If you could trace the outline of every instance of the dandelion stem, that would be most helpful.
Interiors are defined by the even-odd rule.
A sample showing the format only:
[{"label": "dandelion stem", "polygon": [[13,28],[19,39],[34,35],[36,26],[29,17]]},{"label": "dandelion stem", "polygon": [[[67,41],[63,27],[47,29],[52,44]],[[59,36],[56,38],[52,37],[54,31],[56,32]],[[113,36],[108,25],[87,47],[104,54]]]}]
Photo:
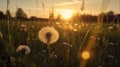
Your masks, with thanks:
[{"label": "dandelion stem", "polygon": [[[8,27],[8,35],[9,41],[11,44],[11,40],[10,31],[10,23],[9,19],[10,19],[9,15],[7,15],[7,19]],[[7,4],[6,13],[8,11],[9,5],[9,0],[7,0]]]},{"label": "dandelion stem", "polygon": [[92,28],[92,24],[89,29],[87,31],[84,37],[80,47],[79,50],[80,51],[82,47],[83,46],[86,39],[89,33]]}]

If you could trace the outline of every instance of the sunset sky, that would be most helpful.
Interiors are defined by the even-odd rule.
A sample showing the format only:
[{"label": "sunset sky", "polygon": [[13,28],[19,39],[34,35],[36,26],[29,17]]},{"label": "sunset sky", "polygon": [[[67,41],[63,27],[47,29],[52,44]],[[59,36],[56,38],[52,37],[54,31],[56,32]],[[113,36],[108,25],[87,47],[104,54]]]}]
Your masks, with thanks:
[{"label": "sunset sky", "polygon": [[[27,15],[28,17],[33,16],[48,18],[49,16],[49,11],[52,7],[52,6],[54,7],[55,15],[56,15],[65,9],[68,10],[66,9],[72,10],[73,13],[79,12],[80,13],[86,13],[97,14],[101,12],[102,11],[107,11],[111,10],[115,12],[115,13],[119,13],[120,12],[120,8],[119,6],[120,2],[119,2],[120,0],[84,0],[85,4],[84,9],[83,11],[80,10],[82,3],[82,1],[80,0],[10,0],[9,10],[10,10],[12,15],[13,15],[14,17],[17,6],[19,9],[19,7],[23,9]],[[0,11],[3,11],[5,14],[6,8],[6,1],[8,0],[0,0]],[[105,2],[103,4],[103,1],[107,1]],[[102,10],[101,8],[102,6]]]}]

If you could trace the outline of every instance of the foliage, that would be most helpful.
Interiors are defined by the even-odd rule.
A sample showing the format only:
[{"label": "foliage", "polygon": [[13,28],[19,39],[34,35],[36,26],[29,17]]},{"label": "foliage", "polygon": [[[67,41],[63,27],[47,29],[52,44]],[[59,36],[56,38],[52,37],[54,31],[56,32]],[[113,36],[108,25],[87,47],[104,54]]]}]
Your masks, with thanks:
[{"label": "foliage", "polygon": [[[96,67],[100,66],[107,67],[111,67],[108,65],[111,65],[113,67],[119,67],[120,59],[120,53],[119,55],[120,47],[120,28],[119,24],[113,24],[115,23],[110,24],[104,23],[100,26],[95,23],[84,23],[78,22],[80,23],[72,22],[57,22],[53,23],[49,22],[43,22],[45,23],[38,22],[22,21],[18,23],[13,21],[10,21],[10,27],[11,43],[9,42],[8,37],[7,22],[5,21],[0,21],[0,30],[3,36],[2,35],[2,40],[0,40],[3,43],[1,44],[0,45],[0,55],[2,55],[3,55],[2,57],[0,56],[0,58],[3,61],[8,61],[9,64],[10,62],[11,67],[31,67],[55,67],[79,67],[79,65],[82,61],[81,60],[81,52],[83,52],[87,45],[87,44],[91,38],[97,39],[96,40],[95,45],[90,54],[91,54],[90,59],[88,59],[86,63],[86,67]],[[40,41],[38,37],[38,34],[39,30],[47,26],[51,26],[55,28],[59,33],[59,38],[57,42],[53,43],[54,44],[50,46],[50,57],[47,56],[49,56],[49,52],[47,48],[47,45]],[[24,44],[30,47],[31,51],[30,54],[26,55],[22,55],[16,52],[16,50],[15,50],[20,44]],[[98,36],[93,36],[93,31],[95,31],[95,30],[100,27],[100,30],[96,30],[99,32]],[[81,50],[79,52],[79,48],[81,47]],[[1,65],[3,65],[4,63],[2,62]],[[81,46],[83,44],[82,48]],[[87,37],[86,35],[87,32]],[[11,48],[12,46],[12,50]],[[4,56],[4,60],[3,59]]]},{"label": "foliage", "polygon": [[27,15],[25,13],[22,9],[23,8],[17,8],[16,15],[16,19],[20,20],[24,20],[27,19]]}]

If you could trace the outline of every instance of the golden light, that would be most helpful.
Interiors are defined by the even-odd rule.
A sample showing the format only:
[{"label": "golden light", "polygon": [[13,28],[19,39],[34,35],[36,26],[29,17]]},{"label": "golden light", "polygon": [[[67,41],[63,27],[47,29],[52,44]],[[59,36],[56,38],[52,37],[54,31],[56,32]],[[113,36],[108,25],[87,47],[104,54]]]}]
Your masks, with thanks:
[{"label": "golden light", "polygon": [[77,32],[78,30],[77,29],[73,29],[73,31]]},{"label": "golden light", "polygon": [[68,9],[64,9],[60,10],[60,13],[64,19],[70,19],[72,16],[74,12],[72,11],[74,10]]},{"label": "golden light", "polygon": [[91,54],[87,51],[84,51],[82,54],[82,58],[86,60],[89,59],[90,55]]}]

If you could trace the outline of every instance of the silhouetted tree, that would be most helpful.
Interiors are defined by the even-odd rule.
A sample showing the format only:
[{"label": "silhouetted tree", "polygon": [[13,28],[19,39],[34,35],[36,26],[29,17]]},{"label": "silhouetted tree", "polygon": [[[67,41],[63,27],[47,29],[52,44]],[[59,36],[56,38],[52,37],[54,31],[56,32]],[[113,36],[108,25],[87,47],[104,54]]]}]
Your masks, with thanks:
[{"label": "silhouetted tree", "polygon": [[9,10],[6,11],[6,16],[5,14],[6,19],[10,19],[11,18],[11,14]]},{"label": "silhouetted tree", "polygon": [[34,21],[38,20],[39,19],[35,16],[31,16],[29,19],[29,20]]},{"label": "silhouetted tree", "polygon": [[27,19],[27,15],[26,14],[22,9],[23,8],[18,8],[16,12],[16,19],[19,20],[26,20]]},{"label": "silhouetted tree", "polygon": [[5,18],[5,16],[1,10],[0,12],[0,20],[6,19]]},{"label": "silhouetted tree", "polygon": [[107,15],[107,22],[112,22],[114,17],[114,12],[112,11],[110,11],[106,13]]},{"label": "silhouetted tree", "polygon": [[78,13],[77,13],[73,15],[71,20],[74,21],[79,22],[77,21],[81,21],[79,20],[80,18]]},{"label": "silhouetted tree", "polygon": [[62,21],[61,17],[61,13],[60,15],[59,13],[56,19],[56,21]]},{"label": "silhouetted tree", "polygon": [[97,20],[97,16],[94,16],[90,14],[83,14],[85,15],[81,15],[80,18],[83,22],[96,22]]},{"label": "silhouetted tree", "polygon": [[99,22],[103,22],[104,20],[105,12],[104,14],[103,12],[98,15],[98,20]]}]

